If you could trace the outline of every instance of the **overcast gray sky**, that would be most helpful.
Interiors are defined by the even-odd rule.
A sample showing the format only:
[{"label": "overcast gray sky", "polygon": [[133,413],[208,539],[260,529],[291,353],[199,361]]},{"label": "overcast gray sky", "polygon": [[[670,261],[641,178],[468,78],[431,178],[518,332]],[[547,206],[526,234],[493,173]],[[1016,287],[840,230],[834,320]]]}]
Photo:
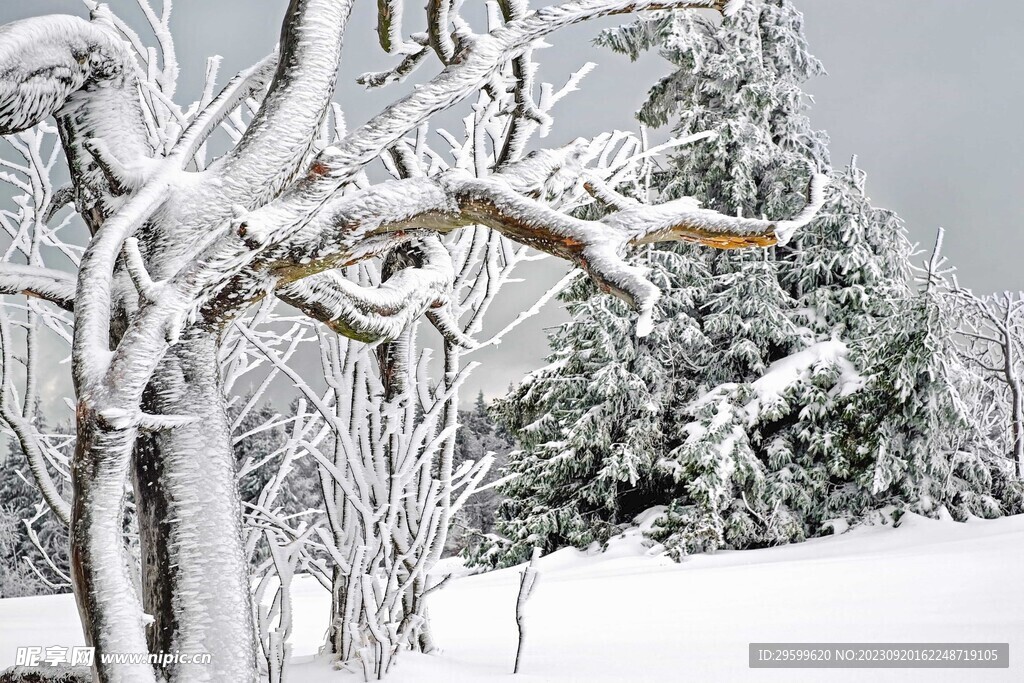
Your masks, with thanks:
[{"label": "overcast gray sky", "polygon": [[[829,131],[834,164],[840,166],[855,152],[869,175],[868,191],[876,204],[896,210],[907,222],[913,240],[930,243],[938,226],[947,228],[946,253],[959,268],[961,281],[979,291],[1024,289],[1018,261],[1024,249],[1024,233],[1019,228],[1018,190],[1024,180],[1024,136],[1020,131],[1024,97],[1024,50],[1018,41],[1024,32],[1024,3],[1005,1],[981,3],[945,0],[793,0],[805,14],[810,46],[830,72],[807,86],[816,101],[810,117],[815,126]],[[538,54],[543,79],[558,81],[586,60],[600,64],[579,93],[561,103],[551,144],[609,129],[634,127],[632,116],[649,86],[666,71],[666,64],[654,55],[634,64],[588,45],[598,28],[614,21],[577,26],[551,37],[553,47]],[[193,97],[208,54],[224,55],[224,78],[269,52],[275,44],[285,0],[176,0],[175,28],[184,75],[181,100]],[[365,120],[401,92],[404,86],[368,93],[353,84],[354,76],[390,63],[376,46],[372,26],[373,1],[359,0],[346,46],[340,100],[353,124]],[[489,395],[501,394],[510,382],[539,366],[546,349],[542,329],[561,320],[560,312],[552,309],[524,326],[498,349],[476,354],[486,364],[468,385],[467,397],[482,388]],[[528,271],[528,282],[508,288],[502,307],[508,317],[560,275],[560,267],[553,264]],[[1,1],[0,23],[27,16],[58,12],[83,13],[79,0]],[[112,0],[109,4],[124,17],[137,18],[134,0]],[[407,21],[417,29],[423,2],[408,2]]]}]

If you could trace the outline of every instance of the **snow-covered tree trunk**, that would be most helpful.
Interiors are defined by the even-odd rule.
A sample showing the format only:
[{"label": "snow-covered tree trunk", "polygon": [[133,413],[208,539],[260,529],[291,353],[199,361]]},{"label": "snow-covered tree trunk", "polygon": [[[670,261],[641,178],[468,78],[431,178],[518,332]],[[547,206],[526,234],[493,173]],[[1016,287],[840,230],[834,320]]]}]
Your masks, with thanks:
[{"label": "snow-covered tree trunk", "polygon": [[[1011,421],[1013,450],[1012,451],[1017,477],[1024,478],[1024,391],[1018,376],[1013,376],[1010,382],[1011,396]],[[1004,367],[1004,372],[1010,375],[1009,367]]]},{"label": "snow-covered tree trunk", "polygon": [[522,571],[520,575],[520,586],[516,604],[515,614],[518,632],[518,645],[513,669],[513,673],[518,674],[521,666],[524,650],[526,635],[525,607],[535,588],[539,576],[536,567],[536,563],[541,553],[541,549],[537,546],[532,553],[530,562]]},{"label": "snow-covered tree trunk", "polygon": [[[240,671],[255,661],[249,603],[248,567],[242,541],[242,516],[235,476],[235,459],[217,359],[218,339],[204,330],[188,330],[154,374],[152,395],[147,402],[154,414],[197,415],[200,420],[154,435],[143,452],[136,455],[136,505],[145,522],[139,524],[144,576],[144,608],[155,620],[148,630],[150,652],[214,652],[221,665]],[[201,664],[189,666],[179,665],[174,675],[183,680],[201,680],[209,666]],[[218,595],[217,610],[225,610],[236,617],[228,623],[209,607],[209,595]]]},{"label": "snow-covered tree trunk", "polygon": [[242,544],[241,517],[233,451],[217,363],[217,338],[202,330],[188,330],[153,375],[153,386],[159,387],[144,405],[164,415],[200,415],[201,419],[137,440],[135,450],[136,497],[142,559],[142,609],[154,619],[145,632],[149,644],[130,640],[109,641],[119,630],[108,621],[122,617],[138,637],[140,613],[130,608],[140,602],[134,593],[135,580],[120,537],[127,471],[104,465],[112,450],[124,449],[125,432],[116,432],[113,438],[94,426],[107,418],[87,414],[80,418],[75,470],[74,561],[76,588],[89,639],[103,652],[216,652],[216,664],[178,664],[170,674],[176,680],[208,680],[219,671],[241,672],[252,669],[255,660],[249,602],[248,569]]}]

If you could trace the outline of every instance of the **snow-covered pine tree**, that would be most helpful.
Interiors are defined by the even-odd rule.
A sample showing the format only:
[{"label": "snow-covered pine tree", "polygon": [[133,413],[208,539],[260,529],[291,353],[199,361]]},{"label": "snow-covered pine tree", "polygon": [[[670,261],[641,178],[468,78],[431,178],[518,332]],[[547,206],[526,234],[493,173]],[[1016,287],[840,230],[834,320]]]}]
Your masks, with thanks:
[{"label": "snow-covered pine tree", "polygon": [[573,318],[550,337],[552,352],[547,366],[527,377],[508,397],[496,401],[491,412],[516,436],[520,448],[510,454],[505,474],[516,475],[499,489],[506,499],[500,505],[496,534],[469,554],[478,563],[506,566],[528,560],[535,545],[547,551],[566,545],[582,546],[609,538],[618,525],[671,494],[672,482],[654,467],[663,446],[662,422],[664,410],[683,406],[697,391],[682,379],[696,373],[696,362],[707,343],[692,313],[701,305],[708,275],[701,260],[688,258],[674,251],[652,249],[640,255],[637,262],[650,269],[648,276],[668,293],[659,303],[658,324],[647,338],[637,338],[632,332],[634,317],[622,303],[605,297],[593,297],[593,285],[581,280],[561,295]]},{"label": "snow-covered pine tree", "polygon": [[[948,307],[938,313],[940,296],[927,288],[916,294],[910,287],[911,247],[897,215],[873,206],[865,193],[866,176],[854,162],[831,182],[828,200],[817,220],[787,245],[774,247],[761,263],[742,265],[756,254],[701,254],[712,261],[735,265],[746,285],[724,281],[721,303],[713,293],[703,327],[720,355],[713,367],[723,372],[723,385],[708,395],[730,398],[728,403],[700,400],[693,405],[695,422],[683,426],[682,445],[665,460],[688,491],[675,505],[717,492],[716,512],[691,528],[673,521],[674,507],[655,536],[672,546],[699,548],[706,543],[708,526],[724,530],[726,544],[735,547],[783,542],[823,532],[837,519],[849,523],[889,504],[922,512],[937,512],[931,497],[960,501],[957,514],[996,514],[989,475],[961,437],[967,421],[968,402],[934,401],[928,391],[909,395],[884,381],[910,360],[900,350],[918,340],[933,383],[929,391],[955,396],[969,391],[969,375],[958,368],[948,338],[953,324]],[[738,145],[740,158],[729,158],[730,147],[705,152],[727,158],[730,176],[695,187],[694,179],[716,179],[714,162],[680,156],[665,186],[681,193],[748,207],[753,197],[763,202],[754,211],[782,210],[793,195],[785,196],[786,160],[801,156],[827,164],[826,137],[810,128],[801,83],[823,70],[808,52],[800,15],[788,0],[768,0],[752,4],[720,26],[692,17],[679,17],[662,43],[684,72],[670,75],[654,91],[641,116],[668,116],[678,109],[682,131],[709,125],[708,110],[720,110],[728,124],[716,127],[719,145],[752,123],[771,143]],[[851,436],[849,425],[862,412],[880,414],[860,401],[871,394],[866,384],[906,410],[924,412],[929,426],[897,448],[913,464],[897,494],[886,497],[867,483],[868,475],[889,469],[885,448]],[[767,150],[762,167],[776,171],[772,182],[743,180],[734,169],[759,168],[750,150]],[[956,475],[943,477],[944,492],[928,492],[935,469]],[[763,481],[743,448],[752,445],[765,472]],[[731,505],[718,512],[730,497],[724,490],[723,470],[734,477]],[[890,424],[889,433],[915,434],[911,424]],[[728,50],[727,45],[753,45],[753,53]],[[921,443],[936,461],[927,472]],[[708,84],[725,84],[722,91],[708,95]],[[684,46],[690,57],[679,60],[675,46]],[[753,112],[729,109],[747,101]],[[706,477],[692,467],[707,462]],[[718,69],[720,79],[709,78],[706,69]],[[769,114],[759,119],[755,102]],[[672,103],[657,97],[673,92]]]},{"label": "snow-covered pine tree", "polygon": [[787,250],[785,260],[787,265],[782,271],[783,283],[799,305],[792,319],[815,335],[838,334],[853,341],[868,336],[878,323],[896,314],[899,302],[910,295],[912,248],[902,222],[895,213],[873,206],[866,192],[867,176],[854,159],[842,172],[833,174],[828,203],[811,228],[795,238],[793,248]]},{"label": "snow-covered pine tree", "polygon": [[[848,498],[853,490],[864,492],[852,479],[870,465],[857,455],[860,447],[844,436],[846,398],[864,384],[857,369],[867,373],[872,365],[880,330],[894,334],[887,326],[898,319],[900,305],[909,295],[909,247],[901,221],[893,213],[873,207],[865,192],[865,175],[853,164],[835,177],[828,201],[819,219],[786,250],[776,250],[777,259],[771,260],[775,280],[789,298],[784,318],[792,327],[787,340],[792,353],[753,373],[734,370],[730,381],[740,384],[720,387],[692,407],[694,423],[683,426],[683,445],[666,460],[671,467],[680,458],[701,462],[701,448],[714,450],[727,434],[713,428],[725,413],[753,446],[763,467],[763,479],[749,474],[733,492],[729,512],[717,513],[717,524],[726,531],[723,544],[735,547],[782,543],[823,532],[831,520],[859,518],[869,506],[864,499],[855,507]],[[669,521],[654,535],[672,548],[700,548],[704,534],[695,534],[700,543],[692,542],[683,522],[671,519],[676,510],[670,510]],[[694,489],[692,467],[681,469],[688,489]],[[738,331],[758,318],[740,316],[733,326]],[[755,473],[749,466],[737,471]],[[719,343],[729,344],[727,333]]]},{"label": "snow-covered pine tree", "polygon": [[[519,475],[502,490],[507,497],[499,530],[514,550],[496,553],[502,564],[526,559],[533,543],[551,547],[605,540],[615,527],[652,504],[668,502],[682,492],[678,468],[659,461],[681,439],[679,417],[699,392],[724,382],[755,378],[771,361],[789,354],[799,340],[787,313],[793,306],[788,292],[780,284],[776,252],[717,252],[711,256],[685,246],[651,248],[635,258],[664,280],[661,321],[647,344],[624,343],[629,319],[624,308],[571,292],[564,297],[574,318],[552,336],[552,364],[532,376],[498,407],[498,414],[522,442],[522,450],[514,454],[508,472]],[[720,24],[704,16],[669,12],[602,33],[598,42],[635,58],[641,51],[656,47],[677,69],[654,87],[638,118],[654,127],[674,120],[676,135],[685,136],[711,131],[715,137],[687,149],[654,179],[664,197],[694,196],[712,208],[729,207],[746,215],[780,215],[801,201],[797,187],[806,182],[808,167],[828,164],[824,136],[808,127],[800,83],[821,72],[820,64],[807,52],[798,15],[789,3],[748,4]],[[643,492],[627,506],[620,491]]]},{"label": "snow-covered pine tree", "polygon": [[[998,507],[978,459],[952,443],[964,421],[939,419],[957,406],[936,407],[931,391],[957,391],[947,384],[963,373],[936,371],[953,361],[941,329],[918,326],[930,296],[910,289],[910,248],[903,225],[893,213],[873,207],[865,191],[866,178],[854,162],[835,177],[820,217],[789,244],[760,252],[701,252],[678,246],[658,248],[682,260],[675,273],[703,272],[681,296],[697,345],[672,344],[666,359],[617,384],[599,380],[611,361],[587,345],[579,330],[616,330],[623,324],[618,309],[570,308],[574,319],[552,336],[553,361],[499,405],[501,416],[521,440],[524,449],[513,456],[500,529],[505,535],[491,546],[490,563],[522,562],[532,546],[581,545],[606,538],[613,527],[601,526],[621,507],[614,488],[599,483],[621,451],[644,453],[637,487],[659,492],[644,501],[671,505],[652,535],[677,555],[725,546],[748,547],[800,540],[858,520],[886,506],[936,513],[931,497],[962,501],[958,513],[993,514]],[[655,179],[666,196],[694,196],[714,208],[733,206],[753,215],[781,215],[799,200],[796,190],[808,166],[827,166],[826,136],[810,127],[802,84],[823,70],[807,49],[801,17],[789,0],[767,0],[749,4],[720,24],[700,16],[668,13],[603,33],[599,42],[631,56],[656,47],[677,69],[655,87],[638,116],[650,126],[673,122],[679,135],[712,130],[716,137],[681,154]],[[910,393],[897,388],[895,376],[909,369],[900,362],[934,363],[932,388]],[[896,443],[895,433],[914,433],[913,426],[882,416],[886,407],[925,414],[918,438]],[[900,470],[907,479],[895,490],[876,489],[874,476],[892,477],[903,460],[915,464]],[[877,435],[858,432],[859,411],[875,412]],[[912,338],[924,344],[919,362],[896,354]],[[593,415],[621,429],[593,430],[585,418]],[[672,271],[664,288],[671,298],[680,294]],[[597,486],[604,495],[597,510],[587,494]],[[933,491],[936,471],[955,472]],[[898,460],[877,441],[885,432]],[[567,390],[593,384],[605,393]],[[923,443],[931,443],[933,463],[923,456]],[[648,253],[637,256],[638,264],[651,261]]]},{"label": "snow-covered pine tree", "polygon": [[260,405],[249,411],[238,421],[237,409],[248,401],[242,401],[236,403],[229,415],[239,423],[238,434],[234,441],[233,448],[239,474],[239,491],[243,504],[256,502],[263,488],[274,475],[271,467],[256,467],[262,460],[274,458],[286,441],[284,430],[281,426],[265,428],[281,420],[271,404]]},{"label": "snow-covered pine tree", "polygon": [[695,420],[683,427],[684,442],[663,461],[687,488],[651,535],[678,555],[720,545],[745,547],[797,540],[868,519],[886,519],[907,512],[964,519],[971,515],[993,517],[1020,509],[1020,494],[1003,459],[989,454],[983,421],[985,384],[966,364],[955,339],[960,314],[950,297],[949,274],[937,252],[917,274],[918,287],[911,287],[911,247],[896,214],[872,207],[865,193],[865,175],[853,164],[833,182],[830,199],[819,218],[776,266],[795,304],[789,315],[806,341],[803,349],[773,363],[755,381],[722,384],[689,407]]},{"label": "snow-covered pine tree", "polygon": [[[720,402],[703,400],[667,415],[668,447],[658,466],[671,475],[680,491],[653,535],[677,552],[784,542],[804,537],[804,528],[770,486],[772,469],[766,449],[779,445],[773,438],[766,444],[747,408],[751,386],[772,364],[804,349],[813,339],[793,321],[798,293],[787,286],[785,272],[799,243],[762,252],[696,254],[708,260],[713,279],[706,306],[701,310],[702,327],[710,343],[703,371],[692,380]],[[696,196],[712,207],[730,202],[753,215],[777,215],[799,200],[794,190],[808,165],[825,168],[829,162],[826,136],[810,126],[802,83],[823,72],[821,65],[810,53],[803,34],[802,17],[788,0],[749,4],[735,16],[719,24],[700,18],[675,16],[664,32],[661,52],[678,67],[655,88],[640,115],[650,125],[675,117],[677,131],[713,130],[717,137],[692,155],[680,156],[664,178],[667,193]],[[776,405],[772,419],[784,418]]]},{"label": "snow-covered pine tree", "polygon": [[474,543],[480,535],[492,533],[501,496],[491,485],[498,479],[500,470],[506,463],[514,444],[506,429],[499,427],[489,413],[487,403],[481,390],[475,400],[472,409],[459,411],[459,428],[455,440],[453,467],[457,470],[465,463],[478,463],[488,456],[494,457],[493,463],[485,477],[480,481],[479,490],[472,494],[454,517],[446,544],[446,552],[458,553]]},{"label": "snow-covered pine tree", "polygon": [[852,396],[844,412],[847,442],[862,459],[848,505],[862,508],[892,506],[897,515],[907,511],[934,516],[948,514],[962,521],[970,516],[995,517],[1006,512],[1003,503],[996,498],[1001,488],[993,484],[994,466],[983,457],[983,435],[973,428],[980,377],[970,371],[955,345],[958,315],[951,292],[950,269],[941,255],[942,231],[926,264],[916,272],[917,291],[898,302],[895,314],[880,322],[885,326],[869,339],[867,352],[875,359],[865,388]]},{"label": "snow-covered pine tree", "polygon": [[[689,495],[676,501],[653,536],[678,554],[698,550],[708,541],[708,528],[724,531],[723,545],[739,547],[792,540],[867,519],[888,519],[908,512],[965,519],[971,515],[993,517],[1020,509],[1020,492],[1004,459],[987,454],[983,403],[986,388],[981,378],[967,367],[954,338],[960,314],[951,300],[949,274],[937,252],[917,274],[918,287],[909,286],[910,247],[895,215],[872,208],[863,191],[864,175],[853,166],[834,184],[833,197],[818,222],[831,230],[809,229],[804,237],[806,248],[792,253],[806,274],[796,314],[818,336],[814,344],[772,365],[764,376],[749,384],[720,386],[692,406],[699,420],[686,426],[688,438],[673,454]],[[728,495],[713,486],[721,478],[713,467],[702,478],[684,467],[690,462],[721,463],[699,446],[729,450],[741,478],[730,512],[695,517],[693,508],[716,511],[705,491],[716,491],[720,508],[728,504]],[[751,441],[767,470],[763,482],[752,467],[741,467]],[[814,250],[833,255],[830,260],[814,259]],[[829,249],[829,236],[842,243]],[[751,506],[750,500],[770,503]]]}]

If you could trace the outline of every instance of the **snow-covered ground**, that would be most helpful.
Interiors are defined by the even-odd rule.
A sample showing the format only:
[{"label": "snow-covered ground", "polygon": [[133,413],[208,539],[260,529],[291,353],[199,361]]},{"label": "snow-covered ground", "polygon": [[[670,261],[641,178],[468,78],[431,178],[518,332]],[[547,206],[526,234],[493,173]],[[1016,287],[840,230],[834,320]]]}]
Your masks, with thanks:
[{"label": "snow-covered ground", "polygon": [[[856,529],[846,534],[785,547],[694,557],[681,564],[647,555],[636,533],[616,540],[605,554],[590,555],[567,549],[540,560],[541,579],[527,609],[528,639],[521,681],[551,683],[797,682],[844,681],[1022,681],[1024,672],[1024,516],[963,524],[909,517],[896,530],[889,526]],[[404,654],[389,680],[395,683],[480,683],[509,680],[517,639],[513,616],[518,583],[517,569],[456,579],[432,597],[431,609],[443,654],[436,656]],[[1010,642],[1010,669],[980,670],[851,669],[847,670],[747,669],[747,643],[762,642]],[[12,664],[17,645],[73,645],[81,643],[71,596],[0,600],[0,668]],[[327,596],[314,581],[299,581],[296,598],[299,615],[291,680],[306,683],[345,679],[314,655],[326,628]]]}]

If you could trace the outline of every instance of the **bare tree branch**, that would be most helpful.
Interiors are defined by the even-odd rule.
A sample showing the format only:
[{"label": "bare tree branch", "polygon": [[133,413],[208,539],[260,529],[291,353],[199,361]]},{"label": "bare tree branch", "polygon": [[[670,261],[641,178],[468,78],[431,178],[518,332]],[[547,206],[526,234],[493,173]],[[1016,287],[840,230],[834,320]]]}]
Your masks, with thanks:
[{"label": "bare tree branch", "polygon": [[331,270],[281,286],[274,292],[278,297],[343,336],[365,342],[391,341],[397,338],[413,321],[425,314],[444,336],[462,345],[472,345],[465,336],[461,335],[447,312],[448,297],[454,278],[454,271],[449,252],[436,237],[430,236],[412,245],[403,256],[408,261],[401,265],[395,274],[374,288],[363,287],[344,277],[339,271]]},{"label": "bare tree branch", "polygon": [[444,64],[449,64],[455,55],[455,44],[451,37],[449,27],[450,21],[449,14],[452,8],[453,0],[427,0],[426,11],[427,11],[429,44]]},{"label": "bare tree branch", "polygon": [[396,52],[410,52],[412,47],[405,42],[402,32],[403,4],[404,0],[377,0],[378,12],[377,31],[379,43],[385,52],[391,53]]},{"label": "bare tree branch", "polygon": [[429,46],[422,46],[416,50],[405,55],[403,59],[394,67],[386,71],[364,73],[357,78],[357,83],[368,88],[378,88],[393,82],[401,82],[420,65],[431,51]]},{"label": "bare tree branch", "polygon": [[76,285],[74,276],[64,272],[36,266],[24,266],[7,263],[0,263],[0,294],[22,294],[46,300],[68,311],[73,311],[76,292]]},{"label": "bare tree branch", "polygon": [[195,156],[201,146],[228,115],[245,101],[263,89],[277,65],[277,54],[267,57],[248,69],[240,73],[227,84],[222,90],[196,118],[183,135],[178,147],[185,147],[179,151],[186,160]]},{"label": "bare tree branch", "polygon": [[252,208],[275,196],[305,165],[329,106],[334,90],[344,34],[353,2],[349,0],[291,0],[283,27],[277,71],[269,91],[252,123],[236,147],[225,158],[219,169],[226,181],[250,196],[243,203]]},{"label": "bare tree branch", "polygon": [[[548,117],[540,111],[533,100],[534,78],[537,66],[532,60],[532,50],[528,49],[512,60],[512,68],[514,100],[516,111],[510,122],[502,150],[499,154],[496,165],[500,167],[505,162],[520,157],[525,147],[531,127],[542,124]],[[528,6],[526,0],[499,0],[498,4],[506,22],[519,20],[526,16]]]},{"label": "bare tree branch", "polygon": [[564,4],[539,9],[475,39],[472,45],[461,52],[460,57],[431,81],[420,86],[412,93],[393,104],[359,128],[352,131],[335,147],[325,151],[318,160],[325,168],[307,183],[301,183],[295,190],[314,203],[324,201],[368,163],[430,116],[457,103],[478,90],[500,66],[518,55],[536,40],[567,26],[604,16],[656,9],[723,9],[727,5],[720,0],[576,0]]},{"label": "bare tree branch", "polygon": [[[377,185],[327,203],[294,238],[269,251],[274,276],[285,284],[313,273],[381,253],[410,238],[410,231],[446,232],[475,224],[491,227],[518,242],[569,261],[587,271],[603,287],[636,307],[641,312],[640,333],[649,329],[651,312],[660,295],[643,271],[623,261],[624,248],[633,245],[672,241],[694,242],[722,249],[773,245],[786,240],[795,229],[811,221],[824,201],[825,176],[817,175],[811,179],[809,204],[794,219],[777,221],[734,217],[702,208],[690,198],[653,206],[638,204],[617,209],[600,220],[583,220],[561,213],[521,193],[536,186],[528,160],[503,173],[487,178],[475,178],[454,170],[433,178],[414,178]],[[266,226],[248,222],[243,225],[244,239],[258,248],[277,235],[276,225]]]}]

